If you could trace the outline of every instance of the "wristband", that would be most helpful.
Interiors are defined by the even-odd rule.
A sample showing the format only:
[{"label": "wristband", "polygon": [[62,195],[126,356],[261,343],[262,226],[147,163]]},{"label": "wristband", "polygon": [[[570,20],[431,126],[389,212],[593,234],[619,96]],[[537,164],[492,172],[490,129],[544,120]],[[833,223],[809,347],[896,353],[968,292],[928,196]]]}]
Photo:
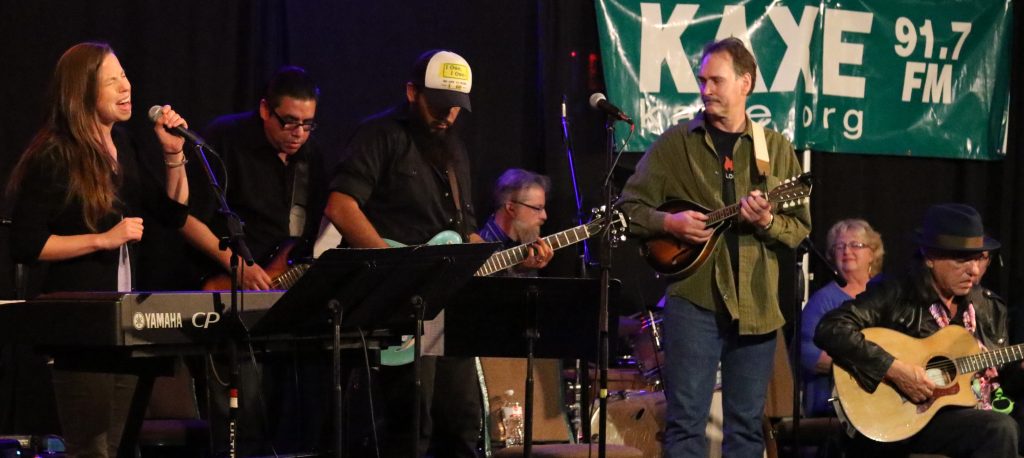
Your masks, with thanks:
[{"label": "wristband", "polygon": [[181,161],[176,162],[170,161],[164,161],[166,166],[169,168],[175,168],[183,166],[188,163],[188,162],[187,158],[183,156],[181,160]]}]

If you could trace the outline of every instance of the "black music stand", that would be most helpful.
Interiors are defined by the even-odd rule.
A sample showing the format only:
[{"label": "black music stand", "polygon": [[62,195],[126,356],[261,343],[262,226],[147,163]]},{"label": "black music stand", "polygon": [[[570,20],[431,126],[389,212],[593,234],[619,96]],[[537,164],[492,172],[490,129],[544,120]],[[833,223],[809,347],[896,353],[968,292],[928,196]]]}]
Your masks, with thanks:
[{"label": "black music stand", "polygon": [[524,456],[530,456],[532,445],[533,376],[533,357],[568,359],[596,360],[598,353],[598,310],[600,303],[600,282],[596,279],[487,277],[473,279],[450,299],[445,309],[445,356],[527,357],[524,417]]},{"label": "black music stand", "polygon": [[[335,457],[342,456],[342,397],[340,353],[342,328],[390,329],[413,329],[415,346],[414,361],[416,380],[415,408],[418,413],[420,394],[420,339],[423,321],[434,318],[442,310],[444,301],[467,281],[500,245],[484,244],[426,245],[381,249],[333,249],[323,253],[304,275],[267,313],[251,330],[253,336],[287,333],[320,334],[330,328],[333,332],[332,382],[334,391]],[[419,414],[414,419],[414,439],[419,437]]]}]

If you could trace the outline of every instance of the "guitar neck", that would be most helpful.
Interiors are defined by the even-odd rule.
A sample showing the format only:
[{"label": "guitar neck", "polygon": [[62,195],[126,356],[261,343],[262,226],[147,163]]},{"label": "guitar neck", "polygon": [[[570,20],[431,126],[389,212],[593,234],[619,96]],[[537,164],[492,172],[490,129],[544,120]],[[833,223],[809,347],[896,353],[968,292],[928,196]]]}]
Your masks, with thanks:
[{"label": "guitar neck", "polygon": [[[529,254],[529,244],[525,244],[502,251],[493,254],[483,266],[476,272],[474,276],[487,276],[523,262]],[[542,238],[555,250],[577,243],[590,237],[591,233],[587,227],[592,223],[565,230]]]},{"label": "guitar neck", "polygon": [[707,226],[711,226],[736,216],[739,212],[740,205],[737,203],[707,213],[708,221],[704,224]]},{"label": "guitar neck", "polygon": [[998,367],[1008,363],[1017,361],[1024,360],[1024,344],[1019,344],[994,350],[955,359],[955,363],[959,373],[963,374],[976,372],[989,367]]}]

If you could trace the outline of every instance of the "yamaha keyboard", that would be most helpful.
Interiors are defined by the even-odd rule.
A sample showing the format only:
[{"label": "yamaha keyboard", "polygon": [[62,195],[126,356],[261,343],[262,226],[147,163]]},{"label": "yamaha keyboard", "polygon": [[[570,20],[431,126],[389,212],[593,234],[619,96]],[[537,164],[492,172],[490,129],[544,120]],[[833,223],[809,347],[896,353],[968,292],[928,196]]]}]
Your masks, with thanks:
[{"label": "yamaha keyboard", "polygon": [[[0,304],[0,343],[16,343],[47,347],[171,347],[215,342],[222,337],[220,331],[226,321],[225,315],[229,308],[230,292],[208,292],[58,293],[41,296],[32,300]],[[240,296],[239,316],[247,328],[255,323],[284,295],[283,291],[247,292]]]}]

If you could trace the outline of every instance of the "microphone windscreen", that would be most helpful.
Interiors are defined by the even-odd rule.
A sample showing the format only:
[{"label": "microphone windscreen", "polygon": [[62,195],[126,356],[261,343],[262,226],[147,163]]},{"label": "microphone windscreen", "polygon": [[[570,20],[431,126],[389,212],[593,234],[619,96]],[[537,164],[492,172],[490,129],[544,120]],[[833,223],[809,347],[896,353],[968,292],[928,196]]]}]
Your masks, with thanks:
[{"label": "microphone windscreen", "polygon": [[589,103],[591,107],[597,109],[599,104],[602,100],[606,100],[606,96],[601,93],[593,93],[589,99]]},{"label": "microphone windscreen", "polygon": [[148,111],[148,116],[151,121],[156,122],[162,115],[162,106],[158,105],[153,105]]}]

